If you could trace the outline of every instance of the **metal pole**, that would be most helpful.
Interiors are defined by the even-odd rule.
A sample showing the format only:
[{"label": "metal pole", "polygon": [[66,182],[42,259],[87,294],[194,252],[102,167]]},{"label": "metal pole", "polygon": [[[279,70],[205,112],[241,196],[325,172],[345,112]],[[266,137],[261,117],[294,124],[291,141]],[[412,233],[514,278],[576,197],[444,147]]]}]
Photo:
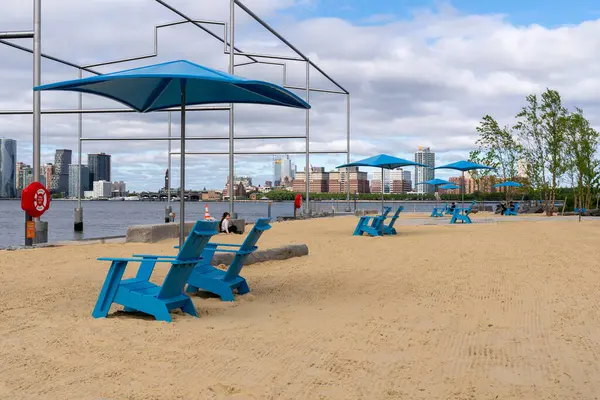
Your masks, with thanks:
[{"label": "metal pole", "polygon": [[[75,109],[57,109],[41,110],[41,114],[90,114],[113,113],[137,113],[137,111],[132,109],[126,109],[116,108],[114,109],[87,109],[83,110]],[[230,110],[230,106],[195,106],[186,108],[186,112],[201,111],[226,111]],[[0,115],[31,115],[34,113],[30,110],[0,110]],[[175,112],[180,111],[180,108],[169,108],[167,109],[161,109],[152,112]]]},{"label": "metal pole", "polygon": [[[77,189],[77,206],[74,213],[74,231],[79,232],[83,231],[83,212],[81,200],[82,162],[82,122],[83,114],[79,113],[78,116],[78,168]],[[78,107],[80,111],[82,108],[82,94],[81,91],[78,95]],[[78,78],[81,79],[82,77],[82,71],[80,68],[78,71]],[[88,178],[89,181],[89,175]]]},{"label": "metal pole", "polygon": [[186,80],[181,80],[181,141],[180,148],[181,146],[180,163],[180,229],[179,242],[180,250],[183,245],[185,230],[185,120],[186,90]]},{"label": "metal pole", "polygon": [[[234,120],[234,103],[230,104],[229,119],[229,194],[229,212],[232,218],[236,218],[234,211]],[[235,0],[230,0],[230,9],[229,40],[230,44],[229,49],[229,73],[233,75],[235,68],[234,62],[235,52],[234,42],[235,38]]]},{"label": "metal pole", "polygon": [[[166,186],[167,194],[167,206],[165,214],[165,222],[171,222],[171,214],[172,210],[171,203],[171,196],[170,192],[171,186],[171,179],[172,157],[171,153],[172,149],[171,139],[168,142],[168,158],[167,181],[167,188]],[[171,138],[172,134],[172,113],[168,112],[168,137]]]},{"label": "metal pole", "polygon": [[[33,95],[33,182],[40,182],[41,156],[41,93],[34,90]],[[33,79],[34,87],[41,85],[41,0],[34,0],[33,11],[34,22],[33,49]],[[47,238],[48,226],[47,222],[43,222],[38,218],[34,218],[35,234],[34,243],[43,243],[47,242]]]},{"label": "metal pole", "polygon": [[461,207],[464,207],[464,201],[465,189],[465,184],[464,171],[462,171],[462,202]]},{"label": "metal pole", "polygon": [[[350,94],[348,94],[347,97],[347,122],[346,120],[347,126],[347,158],[346,163],[350,164],[350,125],[351,121],[350,116]],[[350,197],[350,175],[348,171],[348,169],[346,174],[347,176],[346,181],[347,179],[347,199],[349,205]],[[358,171],[357,173],[357,184],[358,182]]]},{"label": "metal pole", "polygon": [[[40,138],[41,126],[41,93],[35,90],[33,93],[33,182],[40,182],[40,156],[41,142]],[[41,85],[41,0],[34,0],[34,32],[33,55],[33,83],[34,87]]]},{"label": "metal pole", "polygon": [[383,215],[384,209],[384,170],[382,167],[381,172],[381,211]]},{"label": "metal pole", "polygon": [[[305,141],[306,143],[305,147],[306,155],[306,170],[305,174],[306,196],[305,209],[306,215],[310,217],[310,151],[310,111],[308,108],[306,111],[306,137]],[[309,103],[310,99],[310,65],[308,61],[306,63],[306,102]]]},{"label": "metal pole", "polygon": [[33,31],[15,31],[11,32],[0,32],[0,39],[17,39],[30,38],[34,38],[35,34]]}]

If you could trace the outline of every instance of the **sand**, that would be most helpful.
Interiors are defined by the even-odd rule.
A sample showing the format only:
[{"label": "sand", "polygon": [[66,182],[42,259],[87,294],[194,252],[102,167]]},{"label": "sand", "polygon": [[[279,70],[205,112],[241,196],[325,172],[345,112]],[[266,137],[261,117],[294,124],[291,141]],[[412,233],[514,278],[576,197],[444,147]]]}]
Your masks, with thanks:
[{"label": "sand", "polygon": [[[292,243],[306,243],[311,250],[308,257],[251,265],[242,271],[253,291],[229,304],[207,296],[192,297],[201,318],[175,313],[172,325],[150,318],[116,312],[121,306],[114,306],[109,318],[96,320],[90,315],[109,265],[95,259],[99,256],[127,256],[134,252],[172,254],[174,241],[155,244],[105,244],[0,252],[0,399],[454,399],[600,399],[600,221],[577,222],[563,218],[532,222],[475,223],[471,225],[401,226],[399,236],[381,238],[351,237],[356,217],[340,218],[279,223],[260,240],[262,249]],[[167,268],[160,266],[152,279],[160,281]],[[218,236],[218,240],[241,241],[243,236]],[[135,275],[136,267],[128,267],[126,276]],[[475,222],[486,216],[477,214]]]}]

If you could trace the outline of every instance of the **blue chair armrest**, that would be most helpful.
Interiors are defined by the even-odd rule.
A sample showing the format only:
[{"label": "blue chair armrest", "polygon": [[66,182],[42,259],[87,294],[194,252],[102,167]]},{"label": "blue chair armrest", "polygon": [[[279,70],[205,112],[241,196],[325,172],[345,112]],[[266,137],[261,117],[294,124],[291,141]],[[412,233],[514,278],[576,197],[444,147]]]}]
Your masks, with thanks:
[{"label": "blue chair armrest", "polygon": [[[117,261],[138,262],[142,262],[147,261],[147,259],[141,258],[129,258],[109,257],[100,257],[96,260],[103,261]],[[173,261],[174,260],[166,259],[162,260],[157,258],[156,262],[172,263]]]},{"label": "blue chair armrest", "polygon": [[162,259],[160,258],[166,259],[164,258],[172,259],[176,258],[176,256],[166,255],[159,255],[139,254],[133,254],[132,257],[137,257],[149,259]]}]

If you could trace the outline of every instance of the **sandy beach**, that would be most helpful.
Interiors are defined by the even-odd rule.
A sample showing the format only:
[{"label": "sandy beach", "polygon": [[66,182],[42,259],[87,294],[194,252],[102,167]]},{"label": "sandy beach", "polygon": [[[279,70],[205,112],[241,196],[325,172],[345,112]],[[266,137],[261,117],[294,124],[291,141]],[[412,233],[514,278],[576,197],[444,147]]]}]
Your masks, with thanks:
[{"label": "sandy beach", "polygon": [[[352,237],[356,217],[275,223],[258,244],[262,249],[293,243],[306,243],[311,251],[307,257],[250,265],[242,271],[253,291],[230,304],[209,296],[192,296],[200,318],[174,312],[173,323],[156,322],[153,318],[114,312],[122,307],[115,305],[108,319],[94,319],[90,315],[110,264],[95,260],[100,256],[128,256],[134,253],[174,254],[175,240],[154,244],[98,244],[0,252],[0,399],[485,399],[600,399],[600,219],[579,222],[558,216],[550,220],[483,223],[487,215],[477,214],[474,225],[413,225],[407,216],[396,237]],[[244,236],[217,236],[214,241],[241,242]],[[159,282],[166,272],[166,264],[157,268],[152,280]],[[125,276],[133,276],[138,268],[131,264]]]}]

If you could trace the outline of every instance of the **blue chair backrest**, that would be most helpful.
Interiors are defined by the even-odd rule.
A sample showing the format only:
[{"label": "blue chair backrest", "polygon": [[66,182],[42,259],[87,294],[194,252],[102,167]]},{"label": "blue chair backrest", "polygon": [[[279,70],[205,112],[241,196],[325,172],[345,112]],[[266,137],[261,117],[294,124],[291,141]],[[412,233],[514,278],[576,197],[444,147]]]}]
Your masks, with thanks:
[{"label": "blue chair backrest", "polygon": [[396,211],[393,217],[395,219],[397,219],[398,218],[400,213],[402,212],[404,208],[403,206],[399,206]]},{"label": "blue chair backrest", "polygon": [[387,217],[387,216],[391,211],[391,207],[387,207],[387,206],[382,210],[384,210],[382,214],[383,217]]},{"label": "blue chair backrest", "polygon": [[263,232],[271,228],[270,222],[270,218],[259,218],[244,241],[238,252],[235,256],[223,279],[226,281],[236,278],[242,270],[245,260],[255,249],[256,244],[260,238]]},{"label": "blue chair backrest", "polygon": [[[175,259],[175,263],[171,267],[164,281],[158,294],[158,298],[171,298],[181,294],[191,272],[201,256],[203,249],[212,237],[218,233],[217,229],[218,221],[197,221],[190,232],[178,254]],[[184,262],[189,260],[189,264]]]}]

